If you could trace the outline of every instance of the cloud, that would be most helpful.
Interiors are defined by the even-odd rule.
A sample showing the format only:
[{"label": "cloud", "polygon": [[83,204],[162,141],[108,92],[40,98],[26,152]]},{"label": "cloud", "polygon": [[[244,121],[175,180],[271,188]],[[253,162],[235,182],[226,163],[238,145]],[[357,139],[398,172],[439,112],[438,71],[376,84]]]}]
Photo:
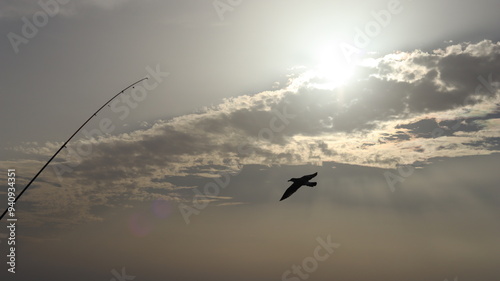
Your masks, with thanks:
[{"label": "cloud", "polygon": [[[357,76],[348,84],[332,90],[317,89],[318,80],[306,70],[290,78],[288,84],[279,89],[227,99],[217,106],[167,120],[159,120],[147,129],[89,140],[82,139],[72,143],[54,166],[63,172],[61,186],[73,186],[67,197],[59,199],[60,205],[45,209],[63,210],[72,204],[73,196],[83,197],[79,215],[95,219],[90,206],[112,205],[121,200],[151,200],[160,194],[163,198],[174,201],[190,200],[185,191],[194,187],[183,181],[182,177],[197,175],[196,185],[203,185],[203,181],[227,172],[235,172],[245,165],[320,165],[326,161],[387,169],[402,164],[420,165],[438,157],[457,157],[471,155],[485,155],[498,152],[499,118],[500,44],[485,40],[478,43],[464,43],[429,52],[419,50],[389,54],[377,59],[374,67],[359,66]],[[57,145],[49,143],[41,145],[31,143],[11,148],[16,152],[49,156]],[[46,183],[40,183],[43,189],[33,190],[27,200],[40,207],[50,207],[42,202],[51,182],[55,182],[54,176],[44,176]],[[73,153],[82,145],[92,148],[89,155],[79,157]],[[220,197],[220,204],[228,204],[227,199]]]}]

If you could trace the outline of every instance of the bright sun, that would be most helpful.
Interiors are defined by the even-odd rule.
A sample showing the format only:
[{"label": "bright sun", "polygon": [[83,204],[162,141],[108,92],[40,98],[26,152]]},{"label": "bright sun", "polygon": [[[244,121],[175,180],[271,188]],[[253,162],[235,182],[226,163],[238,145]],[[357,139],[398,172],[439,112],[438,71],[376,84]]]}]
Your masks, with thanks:
[{"label": "bright sun", "polygon": [[314,71],[314,75],[323,81],[319,83],[314,84],[315,87],[327,89],[332,89],[343,85],[348,82],[349,78],[353,75],[354,70],[354,66],[348,63],[341,53],[336,51],[337,49],[330,45],[319,48],[315,53],[315,59],[316,65]]}]

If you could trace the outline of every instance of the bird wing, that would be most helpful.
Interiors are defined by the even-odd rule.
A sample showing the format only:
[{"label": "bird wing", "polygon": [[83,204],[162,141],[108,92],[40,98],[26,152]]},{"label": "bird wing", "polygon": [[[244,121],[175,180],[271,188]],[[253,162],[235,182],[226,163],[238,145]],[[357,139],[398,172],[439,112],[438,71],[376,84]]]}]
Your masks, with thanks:
[{"label": "bird wing", "polygon": [[294,182],[285,192],[280,200],[281,201],[287,198],[297,191],[301,186],[301,184],[299,183]]},{"label": "bird wing", "polygon": [[316,173],[310,175],[306,175],[301,178],[302,180],[307,181],[311,180],[313,178],[317,175],[317,171]]}]

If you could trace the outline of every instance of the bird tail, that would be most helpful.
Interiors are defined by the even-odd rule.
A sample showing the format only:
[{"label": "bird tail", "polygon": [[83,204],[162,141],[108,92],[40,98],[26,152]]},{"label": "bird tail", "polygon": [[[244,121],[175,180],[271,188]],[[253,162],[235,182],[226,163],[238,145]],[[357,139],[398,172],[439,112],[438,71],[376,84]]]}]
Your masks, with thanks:
[{"label": "bird tail", "polygon": [[306,185],[312,187],[316,186],[318,184],[315,182],[307,182]]}]

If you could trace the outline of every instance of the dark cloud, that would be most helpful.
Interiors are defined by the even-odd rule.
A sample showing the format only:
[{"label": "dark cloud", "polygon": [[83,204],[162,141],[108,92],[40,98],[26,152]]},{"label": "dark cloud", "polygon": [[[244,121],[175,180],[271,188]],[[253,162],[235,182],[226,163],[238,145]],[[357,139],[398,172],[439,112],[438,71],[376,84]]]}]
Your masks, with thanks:
[{"label": "dark cloud", "polygon": [[[498,113],[492,113],[481,117],[459,118],[452,120],[444,120],[439,122],[434,118],[428,119],[424,119],[414,122],[406,124],[401,124],[394,127],[397,129],[407,129],[409,134],[410,133],[416,137],[423,138],[435,138],[443,136],[451,136],[459,132],[477,132],[485,128],[485,125],[479,121],[499,118]],[[406,134],[399,134],[386,137],[383,138],[387,139],[391,139],[395,136],[400,139],[406,137],[410,137]]]},{"label": "dark cloud", "polygon": [[[398,131],[394,134],[390,134],[386,133],[381,134],[382,136],[379,140],[380,143],[384,143],[388,141],[394,142],[395,141],[401,141],[408,140],[412,137],[410,135],[402,131]],[[398,125],[396,128],[397,128],[400,126]]]},{"label": "dark cloud", "polygon": [[487,137],[482,140],[464,144],[476,147],[481,147],[490,150],[495,151],[499,151],[500,149],[500,137]]}]

